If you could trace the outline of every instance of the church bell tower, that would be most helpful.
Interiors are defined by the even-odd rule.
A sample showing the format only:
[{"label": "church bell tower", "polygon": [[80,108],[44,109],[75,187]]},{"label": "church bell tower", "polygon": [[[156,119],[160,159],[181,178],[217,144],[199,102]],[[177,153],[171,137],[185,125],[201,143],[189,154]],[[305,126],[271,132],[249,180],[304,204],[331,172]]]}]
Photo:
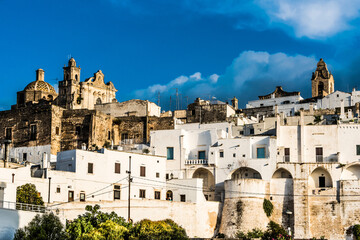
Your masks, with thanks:
[{"label": "church bell tower", "polygon": [[328,71],[326,63],[324,62],[322,58],[321,58],[319,62],[317,64],[317,68],[315,72],[313,72],[311,82],[312,80],[312,97],[324,97],[334,92],[334,79],[332,74]]},{"label": "church bell tower", "polygon": [[76,66],[76,62],[74,58],[71,58],[68,62],[68,66],[64,66],[63,68],[64,72],[64,80],[59,82],[59,105],[67,109],[74,109],[75,104],[80,95],[80,74],[81,68]]}]

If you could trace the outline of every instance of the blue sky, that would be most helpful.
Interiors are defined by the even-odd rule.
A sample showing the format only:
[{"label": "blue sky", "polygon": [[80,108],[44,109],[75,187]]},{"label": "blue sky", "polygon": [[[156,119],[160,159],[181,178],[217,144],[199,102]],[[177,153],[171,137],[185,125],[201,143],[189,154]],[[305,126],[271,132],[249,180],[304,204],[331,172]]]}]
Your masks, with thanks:
[{"label": "blue sky", "polygon": [[241,106],[260,95],[268,94],[278,85],[289,91],[301,91],[302,97],[310,97],[311,75],[320,57],[324,58],[335,77],[335,89],[349,92],[354,86],[359,88],[360,40],[360,2],[356,0],[305,0],[301,1],[285,0],[256,0],[252,1],[230,0],[67,0],[60,1],[27,0],[0,0],[0,19],[1,83],[5,87],[1,88],[0,109],[9,109],[16,101],[16,92],[21,90],[30,82],[35,80],[35,70],[42,67],[45,71],[45,80],[55,86],[62,77],[62,68],[70,56],[74,57],[82,69],[81,80],[92,76],[100,68],[105,75],[105,81],[112,81],[118,89],[117,100],[122,101],[134,98],[146,99],[157,102],[157,93],[160,92],[160,105],[165,109],[169,109],[169,97],[175,97],[176,87],[181,95],[183,107],[198,97],[207,99],[215,97],[220,100],[226,101],[234,96],[239,98]]}]

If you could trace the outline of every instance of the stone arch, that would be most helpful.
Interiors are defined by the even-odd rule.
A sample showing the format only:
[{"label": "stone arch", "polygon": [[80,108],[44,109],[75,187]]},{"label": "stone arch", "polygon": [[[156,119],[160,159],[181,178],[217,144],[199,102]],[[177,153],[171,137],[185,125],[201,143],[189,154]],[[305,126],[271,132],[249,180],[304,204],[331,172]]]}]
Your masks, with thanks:
[{"label": "stone arch", "polygon": [[278,169],[273,173],[272,178],[288,178],[292,179],[293,178],[291,173],[287,170],[283,168],[280,168]]},{"label": "stone arch", "polygon": [[357,164],[352,164],[344,168],[344,169],[341,175],[341,180],[360,180],[360,164],[355,163]]},{"label": "stone arch", "polygon": [[310,175],[309,178],[309,188],[329,188],[333,187],[333,184],[332,179],[330,174],[326,169],[322,167],[317,167],[319,168],[314,169]]},{"label": "stone arch", "polygon": [[282,226],[286,228],[286,229],[290,227],[293,232],[294,218],[293,214],[288,214],[288,212],[294,212],[294,194],[293,177],[291,173],[287,169],[283,168],[280,168],[275,170],[270,181],[270,197],[274,206],[274,211],[272,217],[276,222],[281,223]]},{"label": "stone arch", "polygon": [[192,178],[199,178],[203,179],[203,189],[212,190],[215,186],[215,179],[212,173],[208,170],[204,168],[198,168],[193,174]]},{"label": "stone arch", "polygon": [[232,173],[231,178],[231,179],[235,180],[233,179],[262,179],[261,174],[257,171],[254,169],[246,167],[241,167]]}]

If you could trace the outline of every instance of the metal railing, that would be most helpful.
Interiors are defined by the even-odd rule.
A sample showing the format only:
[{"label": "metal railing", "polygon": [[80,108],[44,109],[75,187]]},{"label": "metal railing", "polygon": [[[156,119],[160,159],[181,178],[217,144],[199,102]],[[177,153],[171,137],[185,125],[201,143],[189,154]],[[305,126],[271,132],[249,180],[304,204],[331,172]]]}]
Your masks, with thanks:
[{"label": "metal railing", "polygon": [[185,160],[185,165],[206,165],[208,164],[208,160],[206,159],[192,159],[190,160]]},{"label": "metal railing", "polygon": [[41,205],[37,205],[21,203],[16,202],[4,201],[0,201],[0,208],[16,210],[29,211],[33,212],[44,213],[48,211],[47,207]]},{"label": "metal railing", "polygon": [[316,162],[323,162],[323,155],[316,155]]}]

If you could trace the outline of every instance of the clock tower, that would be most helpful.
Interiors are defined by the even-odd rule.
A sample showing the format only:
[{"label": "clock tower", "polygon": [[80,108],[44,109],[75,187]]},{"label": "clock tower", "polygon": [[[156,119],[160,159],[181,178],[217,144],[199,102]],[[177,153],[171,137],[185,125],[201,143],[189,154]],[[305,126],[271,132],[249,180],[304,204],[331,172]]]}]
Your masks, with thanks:
[{"label": "clock tower", "polygon": [[326,63],[324,62],[322,58],[321,58],[319,62],[317,64],[317,68],[315,72],[313,72],[311,82],[312,80],[312,97],[324,97],[334,92],[334,79],[332,74],[328,71]]}]

